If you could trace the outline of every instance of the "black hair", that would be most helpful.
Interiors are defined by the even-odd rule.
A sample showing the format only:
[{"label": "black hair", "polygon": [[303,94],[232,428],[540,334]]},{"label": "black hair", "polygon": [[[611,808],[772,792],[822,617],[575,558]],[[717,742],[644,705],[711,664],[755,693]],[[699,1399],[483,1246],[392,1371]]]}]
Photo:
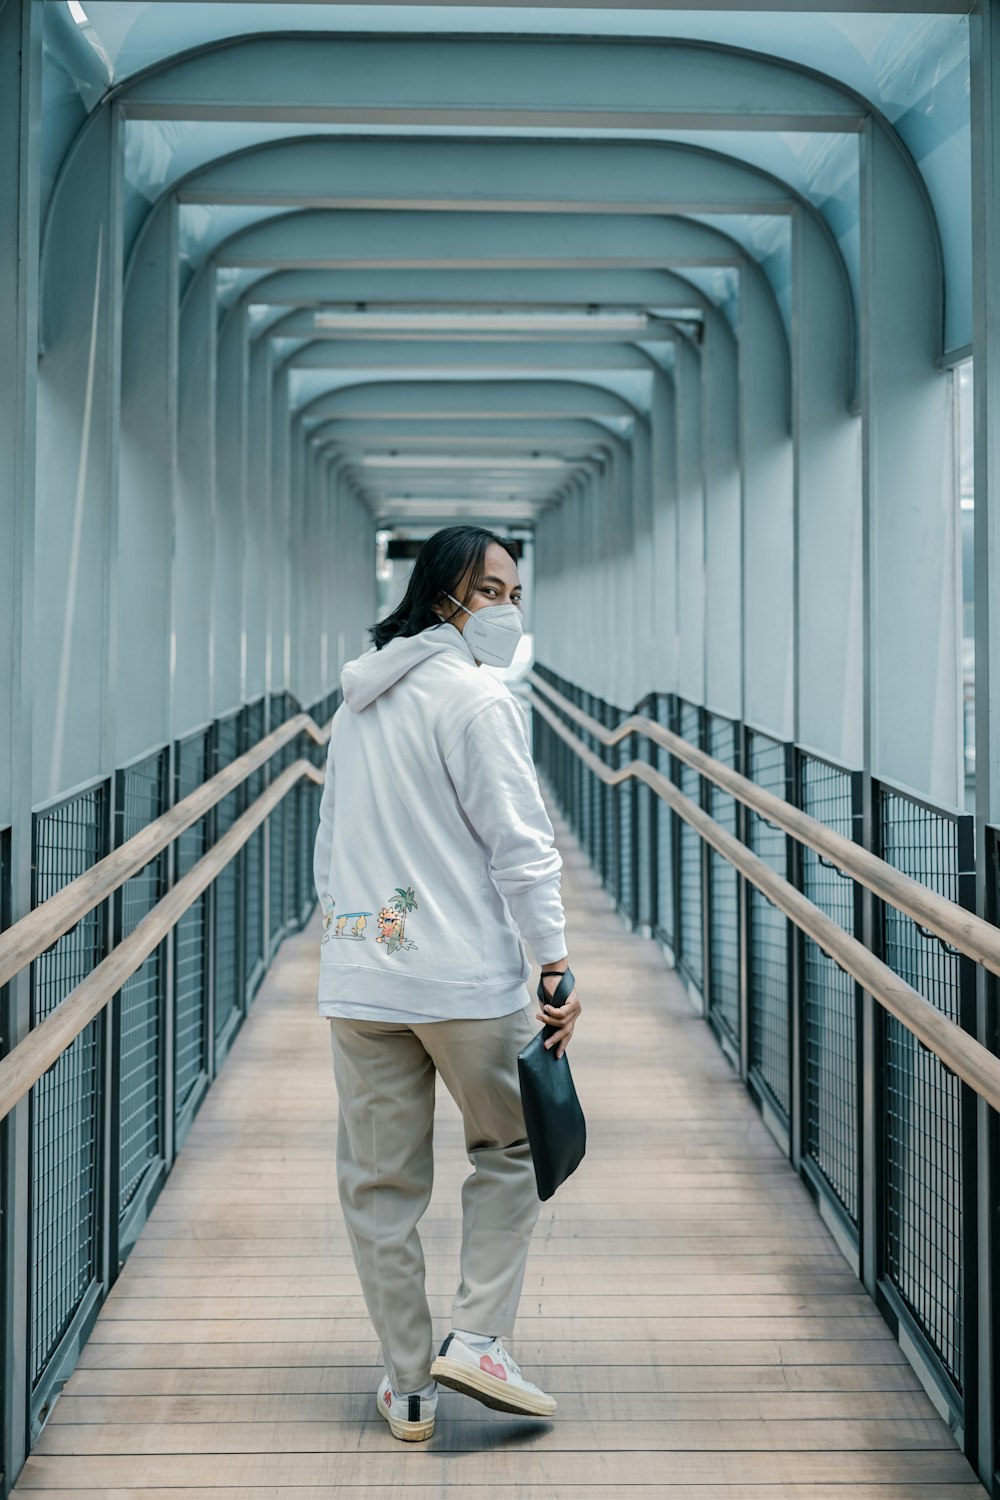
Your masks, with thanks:
[{"label": "black hair", "polygon": [[499,544],[517,563],[517,551],[508,540],[484,528],[468,525],[455,525],[437,531],[424,541],[415,560],[404,596],[395,610],[368,630],[376,648],[380,649],[396,636],[412,636],[431,625],[442,622],[432,606],[438,604],[445,593],[455,594],[460,580],[471,568],[471,576],[463,603],[468,602],[483,580],[486,549],[492,543]]}]

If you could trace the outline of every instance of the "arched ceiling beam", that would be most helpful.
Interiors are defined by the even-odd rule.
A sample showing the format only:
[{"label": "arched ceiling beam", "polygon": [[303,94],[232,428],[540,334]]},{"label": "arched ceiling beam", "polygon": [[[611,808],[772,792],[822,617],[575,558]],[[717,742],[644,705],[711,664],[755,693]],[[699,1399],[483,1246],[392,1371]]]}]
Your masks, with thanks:
[{"label": "arched ceiling beam", "polygon": [[465,499],[487,500],[502,504],[512,501],[519,501],[536,509],[548,504],[567,484],[586,477],[586,470],[565,469],[559,474],[535,475],[528,471],[512,472],[506,476],[489,479],[476,470],[469,470],[463,475],[445,471],[437,473],[382,473],[352,466],[349,471],[360,492],[373,505],[391,497],[397,497],[407,502],[427,501],[436,498],[445,498],[459,502]]},{"label": "arched ceiling beam", "polygon": [[430,528],[454,523],[478,520],[492,527],[512,529],[533,527],[539,514],[546,506],[534,507],[517,502],[468,499],[453,502],[434,497],[430,500],[410,502],[393,500],[385,502],[366,501],[376,527],[400,526]]},{"label": "arched ceiling beam", "polygon": [[264,274],[242,294],[250,304],[304,308],[356,303],[465,305],[550,306],[589,304],[686,309],[704,295],[669,270],[591,267],[562,269],[404,269],[363,267],[340,270],[278,270]]},{"label": "arched ceiling beam", "polygon": [[473,495],[478,498],[509,499],[515,494],[536,504],[546,500],[558,485],[567,481],[573,471],[567,469],[560,474],[548,473],[540,475],[526,469],[491,478],[471,467],[463,474],[447,471],[383,473],[379,471],[367,472],[364,468],[349,461],[357,483],[368,494],[383,495],[397,493],[415,499],[438,495],[456,498]]},{"label": "arched ceiling beam", "polygon": [[531,448],[526,438],[519,449],[512,447],[500,452],[487,448],[440,452],[427,449],[413,451],[406,446],[378,449],[368,446],[362,449],[341,447],[345,462],[361,469],[370,469],[382,475],[389,482],[399,483],[403,473],[417,482],[424,483],[436,476],[447,476],[451,482],[467,484],[470,475],[476,475],[483,484],[495,485],[504,483],[513,475],[523,475],[526,482],[550,487],[571,472],[596,465],[600,455],[579,452],[571,456],[541,452],[541,448]]},{"label": "arched ceiling beam", "polygon": [[[718,153],[678,143],[454,140],[445,142],[434,138],[344,141],[327,137],[279,142],[226,158],[186,179],[177,190],[181,202],[351,209],[498,212],[569,211],[588,213],[725,214],[757,218],[790,215],[798,208],[817,222],[846,280],[840,249],[819,210],[770,174]],[[216,240],[204,239],[204,254],[215,248]]]},{"label": "arched ceiling beam", "polygon": [[[527,432],[521,420],[516,416],[484,419],[461,417],[414,420],[389,416],[384,420],[334,418],[320,423],[311,432],[310,443],[346,469],[360,485],[374,511],[379,511],[376,484],[382,493],[413,496],[406,514],[413,514],[416,505],[446,494],[456,503],[481,493],[480,474],[469,474],[469,482],[457,485],[454,467],[443,480],[441,467],[436,470],[437,482],[427,472],[407,466],[396,486],[388,483],[392,475],[375,471],[365,478],[360,462],[364,455],[380,453],[450,455],[456,464],[484,453],[496,458],[505,454],[564,457],[573,466],[562,475],[551,475],[532,513],[551,503],[575,477],[606,465],[612,452],[621,447],[621,440],[597,419],[535,420]],[[492,487],[492,497],[481,502],[486,508],[497,503],[496,497],[524,491],[519,483]]]},{"label": "arched ceiling beam", "polygon": [[215,260],[220,267],[319,269],[383,266],[441,269],[578,267],[588,265],[658,269],[677,267],[739,266],[743,256],[731,240],[706,226],[676,217],[609,215],[594,218],[570,214],[523,214],[511,217],[455,212],[408,213],[311,210],[271,219],[233,235],[216,249]]},{"label": "arched ceiling beam", "polygon": [[392,126],[444,125],[453,128],[489,124],[543,129],[593,127],[629,129],[686,128],[804,131],[859,131],[868,110],[851,92],[792,65],[712,45],[649,41],[608,44],[607,40],[411,37],[364,38],[323,35],[244,39],[185,56],[133,79],[115,95],[127,119],[246,120]]},{"label": "arched ceiling beam", "polygon": [[522,215],[485,219],[483,215],[456,213],[367,213],[320,210],[287,215],[235,234],[216,251],[219,267],[268,266],[303,269],[381,265],[426,269],[475,268],[572,269],[588,264],[604,270],[618,267],[660,269],[667,267],[729,268],[758,276],[784,343],[785,332],[773,290],[760,270],[729,237],[700,223],[673,217],[626,216]]},{"label": "arched ceiling beam", "polygon": [[450,427],[444,421],[397,418],[390,433],[382,420],[334,418],[313,430],[312,439],[332,442],[345,450],[387,446],[437,446],[484,448],[508,445],[545,451],[575,452],[582,447],[595,451],[611,442],[606,427],[588,419],[562,419],[532,426],[529,439],[516,418],[493,417],[485,419],[460,419]]},{"label": "arched ceiling beam", "polygon": [[390,368],[436,371],[442,370],[523,368],[527,360],[540,369],[638,370],[649,371],[658,368],[643,351],[628,343],[590,343],[566,344],[557,341],[558,335],[549,334],[549,341],[527,353],[515,343],[455,342],[447,339],[380,343],[373,341],[357,342],[351,339],[310,343],[293,354],[288,362],[290,368],[324,369],[357,372]]},{"label": "arched ceiling beam", "polygon": [[448,419],[491,419],[499,415],[531,423],[563,418],[634,419],[637,411],[623,398],[603,388],[584,382],[537,381],[447,381],[375,382],[352,385],[316,398],[299,413],[303,422],[326,418],[442,421]]},{"label": "arched ceiling beam", "polygon": [[[513,260],[515,268],[580,269],[581,262],[597,269],[660,269],[667,265],[731,269],[757,278],[787,357],[787,337],[774,293],[760,269],[729,237],[705,225],[675,217],[623,216],[526,215],[493,217],[464,213],[394,213],[318,210],[283,216],[233,235],[217,252],[220,264],[328,269],[339,264],[365,266],[381,259],[383,266],[428,268],[505,269]],[[247,300],[255,298],[254,289],[246,290]]]},{"label": "arched ceiling beam", "polygon": [[476,138],[400,137],[393,140],[322,137],[280,141],[221,159],[181,182],[175,190],[181,204],[285,206],[290,208],[449,209],[474,208],[492,212],[557,211],[563,208],[590,213],[789,213],[798,199],[781,182],[728,156],[682,144],[631,141],[499,140]]},{"label": "arched ceiling beam", "polygon": [[[240,119],[281,124],[318,122],[390,130],[397,135],[421,121],[450,131],[511,124],[536,131],[693,129],[698,130],[859,132],[866,126],[883,136],[913,165],[903,145],[872,104],[849,88],[793,63],[706,42],[652,41],[607,43],[603,38],[349,37],[321,34],[244,38],[155,65],[108,96],[126,116],[180,120]],[[496,78],[504,78],[505,95],[497,101]]]},{"label": "arched ceiling beam", "polygon": [[[648,306],[673,314],[683,322],[700,309],[702,319],[713,314],[712,303],[701,290],[674,272],[627,269],[589,268],[585,270],[480,270],[460,271],[426,270],[278,271],[263,276],[243,293],[242,301],[252,306],[294,308],[279,325],[292,337],[307,337],[312,317],[310,308],[358,304],[439,306],[458,309],[464,306],[503,306],[510,309],[590,305],[629,308]],[[277,337],[278,323],[265,319],[256,333],[251,324],[251,338]]]},{"label": "arched ceiling beam", "polygon": [[713,315],[711,304],[699,289],[672,272],[591,270],[583,271],[473,271],[465,272],[419,271],[341,272],[333,271],[277,272],[263,277],[244,293],[243,301],[266,308],[295,307],[277,322],[265,320],[253,338],[306,337],[313,322],[311,308],[368,303],[458,306],[504,305],[511,309],[595,304],[613,307],[656,306],[686,321],[694,311],[704,318]]},{"label": "arched ceiling beam", "polygon": [[440,472],[381,473],[377,471],[368,472],[351,461],[350,466],[360,487],[370,494],[404,493],[407,498],[419,498],[441,494],[456,498],[473,494],[478,497],[506,499],[516,492],[524,498],[536,503],[546,499],[558,484],[567,480],[571,471],[540,475],[524,470],[490,478],[471,468],[463,475],[444,470]]},{"label": "arched ceiling beam", "polygon": [[[526,458],[523,450],[531,435],[519,427],[517,448],[506,449],[519,461],[517,467],[492,466],[497,455],[497,444],[463,449],[448,438],[447,431],[431,449],[417,447],[403,440],[382,449],[369,442],[361,448],[327,437],[332,424],[326,424],[312,433],[311,442],[321,453],[337,459],[366,495],[404,495],[411,498],[434,496],[507,498],[517,493],[539,504],[548,503],[571,482],[605,468],[613,448],[607,432],[597,423],[588,450],[549,448],[540,440]],[[406,465],[395,469],[378,466],[379,457],[399,455]],[[412,462],[425,456],[434,466]]]}]

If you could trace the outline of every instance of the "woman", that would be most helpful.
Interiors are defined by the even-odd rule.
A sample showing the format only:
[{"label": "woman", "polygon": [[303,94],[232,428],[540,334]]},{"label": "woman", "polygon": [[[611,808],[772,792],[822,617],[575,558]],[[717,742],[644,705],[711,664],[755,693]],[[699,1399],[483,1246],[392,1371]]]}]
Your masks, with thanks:
[{"label": "woman", "polygon": [[[523,1376],[502,1341],[511,1336],[538,1201],[520,1101],[516,1057],[535,1032],[525,986],[531,973],[523,938],[545,974],[557,976],[568,966],[560,888],[561,860],[538,788],[523,709],[504,684],[481,664],[510,665],[521,633],[521,589],[514,555],[500,538],[475,526],[443,528],[423,544],[399,608],[370,630],[375,646],[342,669],[343,702],[333,720],[313,869],[324,915],[319,986],[319,1014],[328,1017],[340,1110],[337,1155],[339,1193],[352,1251],[386,1368],[376,1402],[396,1438],[413,1441],[432,1436],[439,1382],[502,1411],[551,1416],[557,1403]],[[432,1136],[436,1071],[461,1110],[472,1173],[464,1184],[460,1282],[453,1306],[452,1328],[435,1360],[418,1224],[432,1194]],[[549,1044],[562,1054],[582,1008],[575,990],[560,1009],[545,1004],[535,1018],[556,1027]]]}]

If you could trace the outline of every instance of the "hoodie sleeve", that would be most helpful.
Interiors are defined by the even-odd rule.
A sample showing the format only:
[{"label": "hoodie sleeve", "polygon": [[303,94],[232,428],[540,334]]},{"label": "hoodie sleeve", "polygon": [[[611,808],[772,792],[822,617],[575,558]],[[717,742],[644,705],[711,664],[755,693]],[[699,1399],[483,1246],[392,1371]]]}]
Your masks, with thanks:
[{"label": "hoodie sleeve", "polygon": [[328,748],[323,789],[320,806],[319,825],[314,845],[313,868],[314,882],[321,909],[325,909],[324,897],[329,895],[329,879],[333,837],[334,788],[334,770],[331,738]]},{"label": "hoodie sleeve", "polygon": [[506,900],[515,923],[540,965],[566,956],[565,919],[560,890],[562,859],[554,845],[554,831],[542,800],[522,713],[516,701],[510,697],[493,701],[475,715],[444,757],[464,814],[488,852],[492,881]]}]

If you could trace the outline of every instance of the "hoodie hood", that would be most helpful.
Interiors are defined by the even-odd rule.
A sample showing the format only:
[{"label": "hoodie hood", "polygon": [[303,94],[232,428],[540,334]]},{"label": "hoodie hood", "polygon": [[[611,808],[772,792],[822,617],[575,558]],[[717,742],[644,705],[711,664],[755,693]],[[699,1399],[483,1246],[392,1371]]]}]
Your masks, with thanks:
[{"label": "hoodie hood", "polygon": [[360,712],[420,663],[442,651],[458,650],[475,666],[476,660],[461,631],[446,621],[408,637],[396,636],[380,650],[373,646],[359,657],[345,664],[340,677],[344,700],[354,713]]}]

